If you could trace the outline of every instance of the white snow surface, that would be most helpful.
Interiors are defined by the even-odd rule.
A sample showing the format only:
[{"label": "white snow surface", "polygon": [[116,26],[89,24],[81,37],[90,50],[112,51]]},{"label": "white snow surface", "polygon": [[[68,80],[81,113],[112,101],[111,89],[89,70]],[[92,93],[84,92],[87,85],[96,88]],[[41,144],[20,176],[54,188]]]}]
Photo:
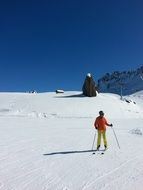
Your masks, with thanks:
[{"label": "white snow surface", "polygon": [[[100,190],[143,190],[143,100],[143,91],[137,93],[123,98],[133,100],[129,103],[120,99],[120,96],[113,94],[105,93],[101,93],[96,97],[91,98],[82,96],[81,92],[70,91],[63,94],[57,94],[53,92],[49,93],[30,94],[26,93],[0,93],[0,190]],[[120,145],[120,150],[116,141],[112,128],[108,127],[107,130],[108,150],[102,156],[101,151],[97,152],[93,155],[91,150],[93,142],[94,136],[96,137],[94,145],[94,149],[96,148],[97,132],[93,127],[94,121],[100,110],[103,110],[109,123],[112,123]]]},{"label": "white snow surface", "polygon": [[89,73],[88,72],[87,77],[91,77],[91,73]]}]

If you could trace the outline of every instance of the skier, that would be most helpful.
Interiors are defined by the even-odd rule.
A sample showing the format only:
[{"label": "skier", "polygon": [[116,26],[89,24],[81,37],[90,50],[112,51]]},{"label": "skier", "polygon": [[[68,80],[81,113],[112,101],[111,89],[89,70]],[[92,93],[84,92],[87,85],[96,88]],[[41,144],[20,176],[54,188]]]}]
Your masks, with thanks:
[{"label": "skier", "polygon": [[103,139],[105,150],[107,149],[107,145],[106,132],[106,126],[108,126],[112,127],[113,125],[108,123],[105,117],[104,118],[104,113],[103,111],[99,111],[99,115],[96,119],[94,125],[94,126],[98,131],[97,146],[97,150],[99,150],[101,143],[101,137],[102,135]]}]

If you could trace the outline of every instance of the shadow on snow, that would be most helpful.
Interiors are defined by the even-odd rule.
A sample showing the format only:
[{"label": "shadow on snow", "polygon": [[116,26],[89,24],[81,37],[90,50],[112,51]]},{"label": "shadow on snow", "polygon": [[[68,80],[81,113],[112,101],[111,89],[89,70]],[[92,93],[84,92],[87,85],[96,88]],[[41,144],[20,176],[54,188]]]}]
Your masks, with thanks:
[{"label": "shadow on snow", "polygon": [[85,95],[81,94],[75,94],[73,95],[67,95],[59,96],[55,96],[55,98],[82,98],[87,97]]},{"label": "shadow on snow", "polygon": [[44,154],[42,155],[47,156],[55,155],[62,154],[73,154],[84,153],[93,152],[97,150],[80,150],[78,151],[69,151],[59,152],[55,152]]}]

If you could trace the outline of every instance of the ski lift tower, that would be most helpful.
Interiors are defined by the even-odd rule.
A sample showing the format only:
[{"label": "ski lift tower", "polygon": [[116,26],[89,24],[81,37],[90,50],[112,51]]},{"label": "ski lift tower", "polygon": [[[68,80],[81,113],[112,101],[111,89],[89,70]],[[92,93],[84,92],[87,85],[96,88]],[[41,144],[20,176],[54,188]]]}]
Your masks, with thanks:
[{"label": "ski lift tower", "polygon": [[123,87],[124,83],[123,82],[119,82],[120,90],[120,99],[123,100]]}]

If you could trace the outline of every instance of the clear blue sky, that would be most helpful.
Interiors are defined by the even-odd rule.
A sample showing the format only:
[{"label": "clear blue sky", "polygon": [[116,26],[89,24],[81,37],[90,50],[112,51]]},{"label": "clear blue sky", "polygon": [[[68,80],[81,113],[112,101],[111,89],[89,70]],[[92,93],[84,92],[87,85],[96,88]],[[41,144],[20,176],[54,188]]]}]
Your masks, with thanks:
[{"label": "clear blue sky", "polygon": [[38,91],[55,91],[55,89],[74,90],[81,90],[86,73],[91,72],[95,80],[99,79],[103,75],[107,72],[119,71],[135,69],[143,65],[143,0],[55,0],[11,0],[5,0],[0,2],[0,91],[25,91],[34,89]]}]

